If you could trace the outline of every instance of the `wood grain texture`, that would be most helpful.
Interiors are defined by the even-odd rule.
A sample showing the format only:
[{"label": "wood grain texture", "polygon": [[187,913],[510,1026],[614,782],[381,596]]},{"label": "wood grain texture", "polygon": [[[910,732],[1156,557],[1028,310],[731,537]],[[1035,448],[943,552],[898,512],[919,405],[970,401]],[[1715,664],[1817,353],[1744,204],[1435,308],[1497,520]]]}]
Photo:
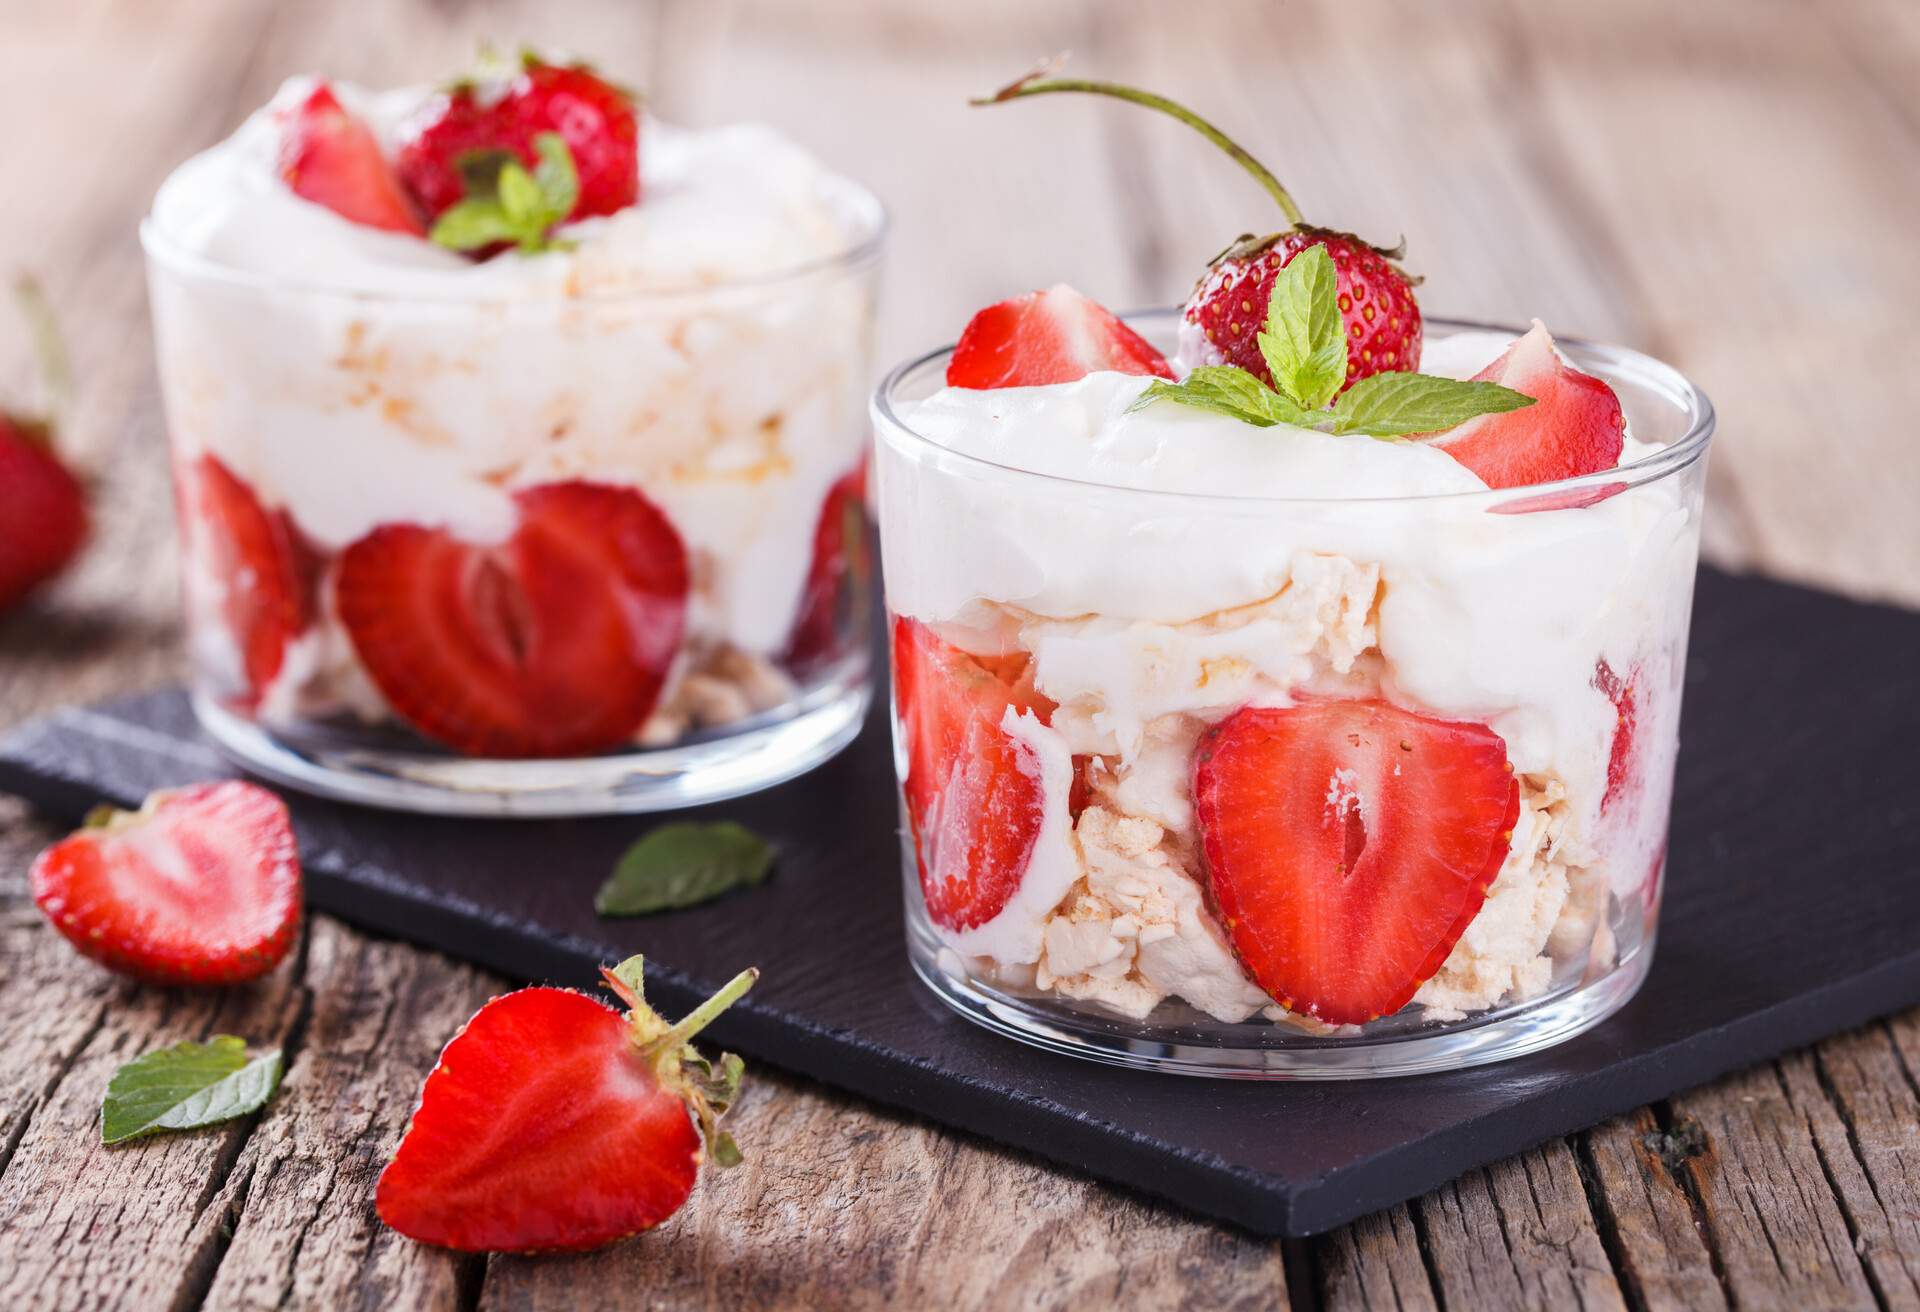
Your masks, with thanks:
[{"label": "wood grain texture", "polygon": [[[179,665],[168,494],[134,224],[169,166],[222,135],[288,72],[324,67],[374,83],[441,77],[486,35],[574,46],[646,81],[659,113],[696,123],[766,117],[879,189],[896,220],[881,351],[888,359],[952,335],[973,305],[1062,278],[1114,303],[1173,300],[1226,238],[1266,221],[1257,191],[1181,129],[1120,106],[1062,101],[971,112],[961,104],[1051,50],[1075,48],[1080,72],[1146,81],[1215,115],[1286,177],[1313,216],[1389,240],[1404,230],[1435,312],[1548,322],[1655,350],[1699,377],[1722,409],[1707,533],[1711,555],[1862,593],[1920,600],[1920,455],[1905,435],[1913,400],[1903,361],[1920,274],[1906,228],[1920,193],[1920,11],[1909,3],[1544,6],[1501,0],[1433,6],[1208,0],[1203,22],[1173,3],[919,5],[897,0],[274,4],[269,0],[13,0],[0,6],[0,100],[11,176],[43,180],[0,196],[0,249],[41,275],[63,309],[83,384],[69,439],[97,474],[99,537],[79,568],[37,604],[0,619],[0,721],[176,678]],[[1920,1306],[1920,1014],[1898,1018],[1463,1178],[1425,1198],[1285,1250],[771,1072],[758,1073],[738,1114],[750,1162],[706,1181],[687,1210],[659,1231],[615,1251],[568,1262],[458,1259],[397,1240],[371,1216],[370,1186],[441,1043],[499,980],[320,920],[295,963],[254,989],[205,996],[139,991],[78,962],[24,899],[24,868],[50,833],[15,805],[0,809],[0,1307],[1160,1306],[1493,1307]],[[284,1093],[251,1121],[106,1151],[93,1123],[106,1074],[135,1050],[220,1030],[293,1045]],[[0,389],[30,392],[19,330],[0,315]]]}]

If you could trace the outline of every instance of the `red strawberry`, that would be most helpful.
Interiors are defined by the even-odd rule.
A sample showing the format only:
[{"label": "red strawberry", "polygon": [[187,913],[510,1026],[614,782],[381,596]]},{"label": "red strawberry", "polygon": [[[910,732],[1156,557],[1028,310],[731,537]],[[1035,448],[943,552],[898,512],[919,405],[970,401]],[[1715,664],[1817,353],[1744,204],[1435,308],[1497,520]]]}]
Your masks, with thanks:
[{"label": "red strawberry", "polygon": [[1476,381],[1493,382],[1535,398],[1535,405],[1504,413],[1483,415],[1427,440],[1444,450],[1493,488],[1510,488],[1574,477],[1616,467],[1624,447],[1625,419],[1619,400],[1609,385],[1562,362],[1545,327],[1536,321],[1532,329],[1475,377]]},{"label": "red strawberry", "polygon": [[946,380],[949,386],[979,389],[1042,385],[1074,381],[1098,370],[1173,378],[1173,371],[1159,351],[1105,308],[1063,283],[1053,287],[992,305],[974,315],[963,332],[948,365]]},{"label": "red strawberry", "polygon": [[1605,659],[1597,663],[1593,686],[1609,699],[1616,711],[1616,725],[1611,739],[1606,787],[1601,802],[1601,812],[1607,811],[1627,787],[1633,765],[1639,701],[1638,680],[1631,675],[1625,679],[1616,673]]},{"label": "red strawberry", "polygon": [[1217,359],[1187,362],[1238,365],[1272,386],[1274,379],[1258,345],[1278,271],[1304,249],[1324,244],[1335,267],[1337,297],[1348,339],[1347,383],[1384,371],[1419,369],[1423,320],[1413,291],[1414,281],[1394,264],[1400,252],[1383,250],[1344,232],[1309,226],[1290,194],[1270,171],[1212,124],[1168,98],[1119,84],[1078,79],[1054,79],[1049,63],[975,104],[991,104],[1033,95],[1072,91],[1105,95],[1157,110],[1195,129],[1236,161],[1274,199],[1288,222],[1286,230],[1264,237],[1242,236],[1216,257],[1187,302],[1184,319],[1202,332]]},{"label": "red strawberry", "polygon": [[199,568],[218,589],[218,603],[240,657],[246,686],[240,693],[242,703],[252,705],[281,671],[288,644],[306,630],[314,618],[320,561],[284,510],[266,511],[250,487],[210,453],[181,470],[179,489],[184,536]]},{"label": "red strawberry", "polygon": [[283,115],[280,160],[281,175],[295,193],[357,224],[422,236],[426,230],[366,124],[342,107],[329,86],[323,82],[297,107]]},{"label": "red strawberry", "polygon": [[716,1123],[737,1093],[742,1065],[732,1055],[710,1064],[688,1041],[751,986],[758,971],[746,971],[678,1024],[671,1027],[643,1002],[639,956],[603,972],[607,985],[632,1008],[626,1015],[591,996],[554,987],[528,988],[489,1000],[448,1043],[423,1085],[412,1120],[377,1185],[375,1208],[386,1225],[417,1241],[470,1252],[583,1251],[607,1245],[659,1224],[679,1209],[693,1189],[705,1145],[720,1166],[739,1161],[738,1149]]},{"label": "red strawberry", "polygon": [[29,875],[34,899],[51,923],[82,953],[117,971],[160,984],[226,984],[254,979],[273,969],[288,953],[299,922],[303,879],[287,807],[274,794],[246,781],[224,781],[153,793],[138,813],[99,807],[80,831],[42,852]]},{"label": "red strawberry", "polygon": [[540,133],[558,132],[571,152],[579,180],[579,196],[569,219],[611,214],[636,203],[639,197],[638,124],[631,96],[582,65],[554,65],[528,55],[522,69],[497,99],[483,105],[471,86],[462,83],[429,101],[402,131],[397,160],[400,177],[431,220],[465,196],[467,189],[460,168],[464,156],[492,151],[509,151],[530,169],[539,162],[533,142]]},{"label": "red strawberry", "polygon": [[1422,319],[1413,291],[1413,281],[1377,249],[1348,234],[1303,227],[1264,238],[1242,240],[1217,257],[1185,306],[1184,319],[1200,328],[1222,363],[1239,366],[1272,386],[1272,373],[1257,345],[1278,272],[1303,250],[1324,245],[1335,266],[1337,296],[1348,336],[1347,383],[1383,371],[1419,369],[1422,344]]},{"label": "red strawberry", "polygon": [[54,452],[49,425],[0,414],[0,610],[8,609],[60,573],[83,545],[90,531],[84,487]]},{"label": "red strawberry", "polygon": [[798,614],[789,641],[784,663],[803,676],[841,654],[841,598],[851,594],[853,603],[859,605],[868,579],[865,503],[866,464],[837,481],[828,491],[814,533],[813,552]]},{"label": "red strawberry", "polygon": [[909,766],[903,789],[928,911],[935,923],[952,930],[971,929],[996,917],[1019,888],[1043,822],[1045,797],[1032,751],[1001,728],[1008,708],[1037,711],[1041,708],[981,662],[946,643],[919,621],[898,617],[893,628],[893,662],[897,711]]},{"label": "red strawberry", "polygon": [[1258,985],[1289,1009],[1333,1023],[1363,1023],[1400,1009],[1441,965],[1476,913],[1507,854],[1518,813],[1518,787],[1501,738],[1483,725],[1440,721],[1378,701],[1327,701],[1284,708],[1244,708],[1207,732],[1195,755],[1193,793],[1213,898],[1239,956]]},{"label": "red strawberry", "polygon": [[443,529],[407,524],[385,524],[348,547],[337,562],[336,605],[362,662],[393,708],[421,733],[468,754],[510,757],[567,756],[614,748],[632,739],[653,708],[681,642],[691,576],[682,538],[658,508],[635,489],[577,481],[534,486],[515,493],[520,522],[511,538],[496,546],[469,545]]}]

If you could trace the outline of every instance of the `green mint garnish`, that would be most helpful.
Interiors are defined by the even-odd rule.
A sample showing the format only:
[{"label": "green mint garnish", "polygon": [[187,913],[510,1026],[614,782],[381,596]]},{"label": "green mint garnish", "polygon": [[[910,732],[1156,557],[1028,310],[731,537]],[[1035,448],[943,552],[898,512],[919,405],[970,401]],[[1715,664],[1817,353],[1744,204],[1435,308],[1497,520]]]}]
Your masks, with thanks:
[{"label": "green mint garnish", "polygon": [[579,196],[578,173],[569,147],[558,133],[547,132],[533,138],[539,162],[531,172],[508,151],[474,152],[462,158],[457,165],[469,195],[443,212],[430,233],[431,241],[457,251],[471,251],[502,243],[511,243],[524,253],[571,248],[571,243],[550,238],[550,231],[569,217]]},{"label": "green mint garnish", "polygon": [[766,841],[736,822],[704,823],[672,822],[653,829],[628,849],[595,897],[595,909],[602,916],[642,915],[699,904],[738,888],[757,886],[769,876],[774,862],[774,850]]},{"label": "green mint garnish", "polygon": [[1337,298],[1336,271],[1324,247],[1314,246],[1300,252],[1277,275],[1258,345],[1275,381],[1272,388],[1239,366],[1198,367],[1179,383],[1156,381],[1133,404],[1134,409],[1165,399],[1227,415],[1261,427],[1286,424],[1329,433],[1392,439],[1446,430],[1481,415],[1506,412],[1534,404],[1534,398],[1492,383],[1463,381],[1401,371],[1376,373],[1340,393],[1348,361],[1348,346]]},{"label": "green mint garnish", "polygon": [[119,1068],[111,1079],[102,1105],[101,1138],[109,1146],[163,1131],[198,1128],[249,1114],[264,1106],[278,1087],[282,1071],[282,1055],[277,1049],[248,1060],[243,1039],[222,1034],[205,1043],[185,1042],[144,1054]]}]

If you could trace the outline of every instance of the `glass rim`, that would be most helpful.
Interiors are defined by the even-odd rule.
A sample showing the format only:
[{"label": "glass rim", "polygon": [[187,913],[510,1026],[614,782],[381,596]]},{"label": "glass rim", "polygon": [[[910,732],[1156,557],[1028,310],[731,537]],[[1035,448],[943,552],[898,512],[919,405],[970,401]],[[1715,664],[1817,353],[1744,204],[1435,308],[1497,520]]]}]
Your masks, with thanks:
[{"label": "glass rim", "polygon": [[[1480,500],[1498,503],[1492,508],[1509,512],[1577,508],[1605,498],[1582,501],[1579,494],[1607,489],[1606,497],[1666,478],[1698,462],[1705,454],[1716,427],[1716,413],[1705,392],[1671,365],[1631,348],[1574,336],[1554,337],[1556,346],[1597,363],[1633,373],[1689,418],[1688,430],[1679,438],[1633,461],[1585,475],[1512,487],[1380,496],[1313,496],[1191,492],[1140,487],[1031,470],[954,450],[915,430],[895,409],[896,392],[913,376],[950,356],[958,343],[948,344],[905,361],[890,369],[872,393],[869,409],[878,435],[895,432],[942,459],[986,473],[1106,492],[1186,503],[1250,506],[1265,505],[1462,504]],[[1481,320],[1427,317],[1424,323],[1454,331],[1496,332],[1518,337],[1528,330]],[[1178,317],[1180,307],[1160,306],[1121,313],[1120,317],[1137,331],[1146,323]]]},{"label": "glass rim", "polygon": [[[846,247],[827,255],[814,257],[783,268],[741,276],[631,288],[572,291],[529,297],[507,289],[479,294],[421,289],[402,291],[350,287],[293,274],[246,269],[191,250],[163,230],[151,212],[141,218],[137,235],[147,259],[170,270],[245,289],[377,303],[481,307],[589,303],[617,304],[680,300],[743,291],[766,290],[797,284],[823,274],[858,271],[877,262],[892,228],[892,217],[884,202],[871,190],[844,175],[831,174],[829,184],[843,191],[855,218]],[[511,251],[494,258],[513,257]]]}]

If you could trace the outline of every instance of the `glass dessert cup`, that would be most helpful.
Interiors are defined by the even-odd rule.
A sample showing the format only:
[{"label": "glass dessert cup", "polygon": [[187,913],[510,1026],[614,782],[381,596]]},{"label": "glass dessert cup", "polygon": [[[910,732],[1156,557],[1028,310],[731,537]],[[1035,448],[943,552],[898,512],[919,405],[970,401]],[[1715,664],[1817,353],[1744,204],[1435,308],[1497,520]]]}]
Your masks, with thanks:
[{"label": "glass dessert cup", "polygon": [[142,228],[176,485],[193,704],[207,733],[246,768],[294,788],[354,802],[437,814],[550,815],[654,811],[735,797],[798,775],[827,760],[856,736],[868,701],[871,562],[865,504],[865,403],[875,285],[886,223],[877,200],[847,183],[833,198],[849,238],[844,253],[781,273],[677,287],[579,287],[574,279],[495,280],[471,294],[366,293],[233,269],[183,249],[150,220]]},{"label": "glass dessert cup", "polygon": [[[1621,1008],[1644,981],[1654,951],[1712,407],[1669,366],[1623,348],[1562,340],[1567,361],[1615,388],[1635,441],[1616,470],[1506,490],[1345,499],[1199,495],[1096,483],[1008,467],[938,442],[913,428],[912,405],[942,388],[948,350],[899,366],[874,395],[876,499],[894,655],[894,723],[909,960],[943,1003],[992,1030],[1054,1052],[1176,1073],[1244,1078],[1339,1079],[1432,1072],[1514,1057],[1567,1040]],[[1256,808],[1242,792],[1201,791],[1229,722],[1333,704],[1441,735],[1459,730],[1505,754],[1517,805],[1495,839],[1485,892],[1404,1007],[1339,1025],[1284,1008],[1254,981],[1213,881],[1214,856]],[[1172,349],[1179,314],[1163,310],[1127,318],[1155,346]],[[981,899],[982,870],[1020,869],[1012,893]],[[1430,343],[1489,326],[1427,319]],[[930,751],[963,767],[914,787]],[[1346,860],[1356,862],[1383,830],[1349,841]],[[923,838],[938,873],[922,881]],[[1324,805],[1340,804],[1337,770]]]}]

